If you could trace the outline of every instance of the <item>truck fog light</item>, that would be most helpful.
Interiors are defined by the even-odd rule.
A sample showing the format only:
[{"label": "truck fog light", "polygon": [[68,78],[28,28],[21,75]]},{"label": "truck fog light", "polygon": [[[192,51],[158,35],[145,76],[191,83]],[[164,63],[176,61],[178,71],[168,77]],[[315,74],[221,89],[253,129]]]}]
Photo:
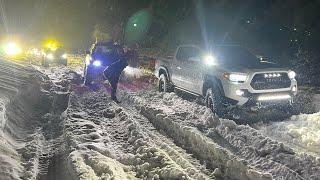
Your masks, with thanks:
[{"label": "truck fog light", "polygon": [[296,92],[297,90],[297,86],[293,86],[292,89],[293,92]]},{"label": "truck fog light", "polygon": [[244,91],[242,90],[236,90],[236,95],[241,96],[245,95],[244,94]]}]

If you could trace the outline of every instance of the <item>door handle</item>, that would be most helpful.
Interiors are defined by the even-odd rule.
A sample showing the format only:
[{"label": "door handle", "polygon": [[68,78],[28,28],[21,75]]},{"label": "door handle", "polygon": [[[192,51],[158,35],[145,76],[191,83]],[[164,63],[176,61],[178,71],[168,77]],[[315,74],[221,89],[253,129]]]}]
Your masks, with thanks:
[{"label": "door handle", "polygon": [[177,69],[181,70],[182,68],[178,66]]}]

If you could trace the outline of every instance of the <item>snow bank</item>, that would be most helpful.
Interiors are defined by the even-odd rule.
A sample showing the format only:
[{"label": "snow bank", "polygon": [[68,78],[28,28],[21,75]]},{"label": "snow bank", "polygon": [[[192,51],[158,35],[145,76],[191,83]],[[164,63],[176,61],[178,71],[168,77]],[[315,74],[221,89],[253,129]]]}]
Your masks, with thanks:
[{"label": "snow bank", "polygon": [[143,76],[144,75],[141,69],[128,66],[124,69],[124,75],[131,78],[139,78]]},{"label": "snow bank", "polygon": [[37,82],[35,79],[35,72],[30,68],[4,61],[0,61],[0,66],[0,175],[1,179],[19,179],[23,177],[35,179],[37,172],[37,161],[31,158],[37,156],[37,147],[39,142],[36,133],[35,123],[34,119],[36,119],[36,113],[32,110],[31,106],[35,106],[40,99],[39,92],[40,90]]},{"label": "snow bank", "polygon": [[291,145],[299,152],[308,153],[315,155],[320,157],[320,113],[316,113],[312,114],[304,114],[292,116],[290,120],[285,121],[281,122],[275,122],[268,125],[258,125],[258,129],[264,134],[275,139]]}]

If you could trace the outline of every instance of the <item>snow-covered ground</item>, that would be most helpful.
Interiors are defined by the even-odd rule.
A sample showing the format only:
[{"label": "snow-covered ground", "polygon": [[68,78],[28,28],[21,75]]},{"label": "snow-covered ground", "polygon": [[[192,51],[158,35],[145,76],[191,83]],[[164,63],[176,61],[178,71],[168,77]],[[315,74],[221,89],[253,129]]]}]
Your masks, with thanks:
[{"label": "snow-covered ground", "polygon": [[[214,116],[209,109],[197,103],[186,100],[173,93],[159,93],[153,85],[156,80],[138,69],[127,67],[119,85],[120,90],[118,94],[123,103],[117,104],[113,103],[110,98],[108,85],[102,85],[98,88],[91,90],[81,85],[81,73],[62,67],[43,69],[0,63],[0,124],[1,128],[0,139],[0,179],[137,179],[295,179],[320,179],[319,142],[320,114],[301,114],[281,122],[260,123],[254,124],[254,128],[248,125],[238,125],[233,120],[220,119]],[[317,99],[315,95],[314,101],[315,107]]]},{"label": "snow-covered ground", "polygon": [[320,157],[320,112],[312,114],[304,114],[292,116],[290,120],[288,120],[281,122],[274,122],[270,124],[258,124],[257,127],[261,133],[272,138],[282,142],[289,145],[294,148],[298,152],[311,154],[315,156]]}]

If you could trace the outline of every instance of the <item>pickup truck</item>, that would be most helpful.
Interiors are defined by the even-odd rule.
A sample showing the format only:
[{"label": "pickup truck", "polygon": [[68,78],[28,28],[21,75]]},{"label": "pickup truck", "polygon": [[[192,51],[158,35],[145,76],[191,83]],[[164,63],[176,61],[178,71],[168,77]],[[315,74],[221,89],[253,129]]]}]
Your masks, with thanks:
[{"label": "pickup truck", "polygon": [[205,103],[216,115],[221,116],[225,113],[228,107],[239,107],[247,108],[251,110],[255,110],[268,107],[273,107],[278,108],[280,105],[282,109],[292,109],[293,98],[297,93],[297,82],[295,78],[296,74],[294,71],[271,62],[263,61],[259,58],[251,53],[247,49],[237,45],[217,45],[208,50],[196,45],[181,45],[176,50],[173,58],[160,58],[155,61],[155,74],[158,78],[158,85],[159,91],[166,92],[170,92],[176,89],[182,90],[191,94],[203,97]]}]

